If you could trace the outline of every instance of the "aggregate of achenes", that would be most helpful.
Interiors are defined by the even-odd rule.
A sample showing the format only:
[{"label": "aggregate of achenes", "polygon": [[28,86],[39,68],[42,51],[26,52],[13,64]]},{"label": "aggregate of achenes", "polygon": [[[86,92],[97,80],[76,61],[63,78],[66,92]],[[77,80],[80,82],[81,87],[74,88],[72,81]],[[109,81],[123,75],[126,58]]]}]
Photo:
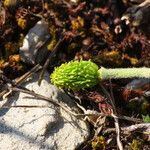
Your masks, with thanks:
[{"label": "aggregate of achenes", "polygon": [[73,89],[77,90],[79,89],[83,89],[87,88],[92,87],[97,84],[98,80],[98,66],[92,62],[90,61],[86,61],[80,60],[82,61],[72,61],[68,63],[63,64],[59,67],[55,68],[54,72],[51,75],[51,82],[55,85],[60,88]]}]

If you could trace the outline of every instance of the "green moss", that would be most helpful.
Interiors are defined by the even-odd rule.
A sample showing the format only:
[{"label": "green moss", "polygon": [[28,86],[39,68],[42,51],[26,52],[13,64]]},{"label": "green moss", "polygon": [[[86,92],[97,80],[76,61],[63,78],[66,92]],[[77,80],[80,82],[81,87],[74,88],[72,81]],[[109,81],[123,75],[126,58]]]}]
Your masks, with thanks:
[{"label": "green moss", "polygon": [[93,140],[91,144],[92,144],[92,149],[95,150],[105,150],[106,149],[106,145],[105,138],[103,136],[99,136],[97,137]]},{"label": "green moss", "polygon": [[92,62],[90,61],[84,61],[80,60],[82,61],[72,61],[68,63],[62,64],[60,67],[56,68],[55,69],[53,73],[52,73],[50,77],[51,77],[51,82],[58,87],[61,88],[73,89],[74,90],[83,89],[87,88],[92,87],[98,83],[98,66]]},{"label": "green moss", "polygon": [[143,118],[144,123],[150,123],[150,116],[148,115],[144,116],[143,114],[142,116],[142,120]]},{"label": "green moss", "polygon": [[133,139],[131,146],[132,150],[142,150],[142,142],[136,139]]}]

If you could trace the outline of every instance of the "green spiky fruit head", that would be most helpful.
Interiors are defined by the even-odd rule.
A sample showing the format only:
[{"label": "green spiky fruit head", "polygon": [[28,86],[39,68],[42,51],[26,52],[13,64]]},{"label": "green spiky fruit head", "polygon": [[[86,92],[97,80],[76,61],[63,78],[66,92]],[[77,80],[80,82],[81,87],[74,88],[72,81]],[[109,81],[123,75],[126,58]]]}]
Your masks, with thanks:
[{"label": "green spiky fruit head", "polygon": [[98,83],[98,66],[94,63],[90,61],[86,61],[80,60],[82,61],[72,61],[68,63],[63,64],[59,67],[55,68],[54,72],[52,73],[50,77],[51,77],[51,82],[55,85],[60,88],[64,88],[76,90],[83,89],[87,88],[92,87]]}]

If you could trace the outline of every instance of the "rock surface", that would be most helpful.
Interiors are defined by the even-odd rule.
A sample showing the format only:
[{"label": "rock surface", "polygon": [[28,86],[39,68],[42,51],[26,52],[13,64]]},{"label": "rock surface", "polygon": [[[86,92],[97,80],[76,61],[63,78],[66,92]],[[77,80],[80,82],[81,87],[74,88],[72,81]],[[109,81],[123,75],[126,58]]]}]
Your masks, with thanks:
[{"label": "rock surface", "polygon": [[[0,150],[58,150],[73,150],[88,138],[89,132],[87,124],[83,121],[78,119],[73,116],[69,115],[68,113],[61,109],[48,102],[41,100],[34,99],[31,95],[28,95],[24,93],[16,93],[7,100],[5,100],[0,102],[0,107],[4,106],[17,105],[26,105],[30,106],[35,105],[41,106],[45,105],[49,107],[33,108],[0,108]],[[65,102],[65,104],[73,110],[78,110],[72,100],[64,93],[59,90],[49,82],[49,76],[46,72],[44,79],[39,87],[37,82],[38,78],[38,75],[36,75],[31,79],[24,84],[23,86],[40,94],[53,99],[53,100],[58,101]]]},{"label": "rock surface", "polygon": [[46,47],[44,45],[50,37],[48,23],[43,20],[41,20],[37,22],[34,27],[30,29],[28,33],[25,37],[23,41],[23,46],[21,47],[19,52],[22,60],[23,61],[29,64],[35,64],[40,63],[46,58],[48,51]]}]

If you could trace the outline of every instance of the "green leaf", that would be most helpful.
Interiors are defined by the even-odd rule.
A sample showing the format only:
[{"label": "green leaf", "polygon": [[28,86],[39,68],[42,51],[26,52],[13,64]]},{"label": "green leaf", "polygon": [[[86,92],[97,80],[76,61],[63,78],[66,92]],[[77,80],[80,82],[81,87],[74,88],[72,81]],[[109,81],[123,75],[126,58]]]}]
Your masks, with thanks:
[{"label": "green leaf", "polygon": [[150,123],[150,116],[148,115],[144,116],[143,114],[142,116],[144,123]]}]

